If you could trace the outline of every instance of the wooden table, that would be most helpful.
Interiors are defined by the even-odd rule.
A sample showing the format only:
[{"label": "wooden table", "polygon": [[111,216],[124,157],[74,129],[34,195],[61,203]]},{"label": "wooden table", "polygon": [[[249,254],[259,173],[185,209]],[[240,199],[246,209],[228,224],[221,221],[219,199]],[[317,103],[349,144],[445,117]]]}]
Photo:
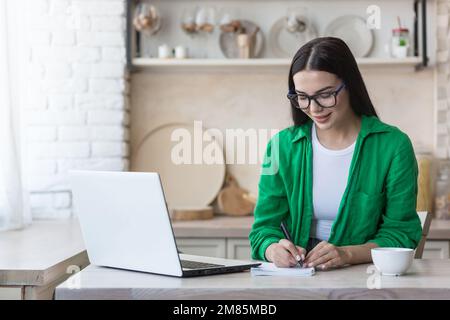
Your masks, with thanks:
[{"label": "wooden table", "polygon": [[[55,299],[198,299],[202,300],[213,299],[237,300],[242,299],[396,299],[450,299],[450,260],[415,260],[407,275],[399,277],[381,276],[374,272],[373,265],[359,265],[331,271],[318,271],[313,277],[253,277],[247,272],[191,278],[179,278],[90,266],[57,287],[55,294]],[[376,282],[378,276],[381,289],[368,289],[368,284],[372,287]]]},{"label": "wooden table", "polygon": [[[52,298],[55,286],[60,283],[68,277],[68,268],[83,268],[89,263],[77,220],[61,220],[57,221],[36,221],[28,228],[18,231],[11,231],[0,233],[0,299],[8,298],[25,299],[47,299]],[[210,241],[212,237],[224,237],[236,241],[242,239],[248,247],[248,236],[253,220],[252,216],[239,218],[219,216],[210,220],[177,222],[173,223],[174,232],[177,238],[190,238],[197,237]],[[431,225],[429,239],[436,242],[449,243],[450,237],[450,221],[433,220]],[[220,275],[214,279],[220,279]]]},{"label": "wooden table", "polygon": [[35,221],[30,227],[21,230],[4,232],[0,233],[0,299],[52,299],[55,286],[67,279],[73,270],[85,268],[89,263],[80,231],[78,220]]}]

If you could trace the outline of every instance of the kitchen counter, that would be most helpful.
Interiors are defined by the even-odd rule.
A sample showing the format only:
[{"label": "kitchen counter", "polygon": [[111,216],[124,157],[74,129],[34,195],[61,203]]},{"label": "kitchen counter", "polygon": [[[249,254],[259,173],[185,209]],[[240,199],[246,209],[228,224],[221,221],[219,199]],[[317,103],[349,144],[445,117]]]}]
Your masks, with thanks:
[{"label": "kitchen counter", "polygon": [[[51,298],[55,286],[68,277],[67,268],[71,266],[82,268],[89,264],[77,219],[70,220],[50,221],[38,221],[33,223],[31,227],[18,231],[9,231],[0,234],[0,298],[5,297],[6,291],[13,292],[12,296],[19,298]],[[173,229],[180,246],[189,253],[189,249],[195,249],[192,253],[212,256],[242,259],[248,259],[249,253],[248,235],[253,221],[253,216],[240,217],[216,216],[213,220],[179,221],[173,222]],[[444,245],[444,248],[430,248],[438,253],[432,257],[440,256],[448,259],[448,244],[450,240],[450,221],[438,220],[432,220],[428,239],[436,245]],[[193,238],[204,239],[208,247],[204,253],[197,251],[201,242],[196,242]],[[219,238],[227,238],[223,244]]]},{"label": "kitchen counter", "polygon": [[406,275],[398,277],[380,276],[380,289],[368,289],[368,285],[374,284],[378,274],[374,273],[373,265],[368,264],[327,271],[318,271],[313,277],[278,277],[272,276],[252,277],[248,271],[237,273],[190,278],[178,278],[145,273],[90,266],[57,287],[55,294],[55,299],[193,299],[197,300],[218,299],[230,300],[243,299],[265,299],[269,300],[280,299],[450,299],[450,260],[414,260],[412,267]]},{"label": "kitchen counter", "polygon": [[177,221],[172,222],[173,230],[176,237],[215,237],[238,238],[248,238],[254,218],[253,216],[236,217],[224,216],[217,216],[212,219],[205,220]]},{"label": "kitchen counter", "polygon": [[[247,238],[251,229],[254,218],[253,216],[238,217],[222,216],[216,216],[215,218],[207,220],[179,221],[173,222],[173,226],[174,232],[177,237],[195,237],[199,238],[204,237],[215,237],[238,238]],[[450,240],[450,220],[432,220],[429,233],[427,239],[432,240]]]},{"label": "kitchen counter", "polygon": [[29,227],[22,230],[10,231],[0,233],[0,297],[26,298],[51,298],[53,294],[52,288],[67,278],[70,274],[70,268],[83,268],[89,263],[80,231],[78,221],[72,220],[42,221],[36,221]]}]

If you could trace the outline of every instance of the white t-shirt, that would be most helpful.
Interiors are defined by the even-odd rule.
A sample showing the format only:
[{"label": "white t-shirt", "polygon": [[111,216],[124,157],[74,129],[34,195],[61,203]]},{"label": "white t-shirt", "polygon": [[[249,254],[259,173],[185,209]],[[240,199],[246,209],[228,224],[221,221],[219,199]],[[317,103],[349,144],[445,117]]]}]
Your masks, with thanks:
[{"label": "white t-shirt", "polygon": [[321,145],[317,137],[315,125],[313,123],[312,130],[313,166],[313,202],[314,214],[311,227],[310,237],[327,241],[329,237],[332,225],[337,215],[341,200],[347,184],[347,180],[350,166],[356,141],[347,148],[339,150],[330,150]]}]

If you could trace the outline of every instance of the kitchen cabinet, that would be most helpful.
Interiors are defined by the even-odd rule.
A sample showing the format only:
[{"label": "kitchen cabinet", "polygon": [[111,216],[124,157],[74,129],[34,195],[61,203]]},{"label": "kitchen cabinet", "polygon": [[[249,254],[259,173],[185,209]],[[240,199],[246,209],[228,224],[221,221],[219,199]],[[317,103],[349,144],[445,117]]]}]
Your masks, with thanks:
[{"label": "kitchen cabinet", "polygon": [[[251,251],[248,237],[253,221],[253,216],[241,217],[234,217],[218,216],[213,219],[200,221],[181,221],[173,222],[173,228],[181,251],[192,254],[207,255],[216,257],[247,260],[251,258]],[[450,259],[450,220],[439,220],[433,219],[431,224],[424,250],[423,259]]]},{"label": "kitchen cabinet", "polygon": [[226,239],[220,238],[178,238],[176,239],[178,250],[185,254],[199,255],[223,258],[227,258],[226,251]]},{"label": "kitchen cabinet", "polygon": [[427,239],[424,249],[423,256],[424,259],[450,259],[450,220],[443,220],[433,219],[431,223],[430,228]]},{"label": "kitchen cabinet", "polygon": [[246,239],[228,239],[227,242],[227,257],[232,259],[245,260],[250,260],[251,258],[251,249],[250,244],[248,238],[244,238]]},{"label": "kitchen cabinet", "polygon": [[177,238],[176,240],[179,251],[188,254],[234,259],[247,260],[251,259],[251,252],[248,238]]},{"label": "kitchen cabinet", "polygon": [[[177,238],[177,243],[180,251],[187,254],[201,255],[206,256],[243,260],[247,260],[251,259],[251,250],[248,238]],[[422,259],[450,259],[450,241],[442,241],[430,240],[426,242]]]},{"label": "kitchen cabinet", "polygon": [[19,286],[12,286],[8,287],[0,286],[0,300],[22,300],[23,298],[23,288]]},{"label": "kitchen cabinet", "polygon": [[247,260],[251,259],[250,250],[250,245],[248,237],[253,220],[253,216],[239,217],[216,216],[215,218],[207,220],[179,221],[174,221],[172,225],[179,250],[187,254],[203,255],[223,258],[240,259]]},{"label": "kitchen cabinet", "polygon": [[426,242],[424,249],[423,255],[422,259],[449,259],[450,257],[450,241],[435,241],[431,240]]}]

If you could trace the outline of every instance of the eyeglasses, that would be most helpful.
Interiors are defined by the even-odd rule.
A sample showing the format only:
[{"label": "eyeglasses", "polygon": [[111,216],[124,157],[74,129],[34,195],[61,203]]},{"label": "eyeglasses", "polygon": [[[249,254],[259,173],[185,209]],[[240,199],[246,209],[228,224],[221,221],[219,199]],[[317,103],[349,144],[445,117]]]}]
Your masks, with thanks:
[{"label": "eyeglasses", "polygon": [[303,109],[308,109],[311,103],[311,100],[315,100],[316,104],[323,108],[330,108],[335,106],[337,102],[336,96],[338,95],[341,90],[346,86],[343,82],[335,91],[331,91],[323,92],[310,96],[304,93],[291,93],[291,92],[287,94],[287,98],[291,101],[296,108]]}]

